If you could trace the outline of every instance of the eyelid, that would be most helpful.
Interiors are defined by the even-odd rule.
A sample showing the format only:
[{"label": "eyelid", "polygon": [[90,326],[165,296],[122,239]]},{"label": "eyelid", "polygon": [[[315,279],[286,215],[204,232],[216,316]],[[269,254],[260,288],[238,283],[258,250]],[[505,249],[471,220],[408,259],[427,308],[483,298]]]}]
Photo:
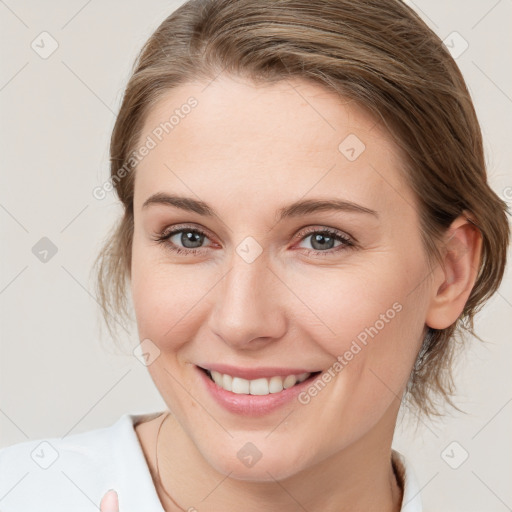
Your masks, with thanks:
[{"label": "eyelid", "polygon": [[187,230],[196,232],[210,240],[213,238],[209,235],[209,231],[192,223],[186,223],[184,224],[180,224],[174,225],[169,228],[165,228],[161,231],[156,233],[150,237],[153,241],[175,254],[181,255],[182,254],[186,256],[202,254],[209,246],[206,247],[190,248],[181,247],[170,241],[170,238],[179,233]]},{"label": "eyelid", "polygon": [[357,239],[351,235],[339,229],[320,225],[311,225],[313,226],[308,226],[300,230],[296,236],[301,241],[306,236],[313,233],[329,233],[338,236],[343,239],[355,245],[357,243]]},{"label": "eyelid", "polygon": [[187,223],[181,224],[174,225],[169,228],[165,228],[158,236],[162,238],[167,238],[179,232],[188,230],[191,231],[195,231],[203,235],[211,240],[213,238],[208,230],[205,229],[194,224]]},{"label": "eyelid", "polygon": [[[314,225],[306,226],[300,230],[296,236],[296,238],[301,238],[306,235],[315,232],[330,232],[335,233],[342,237],[346,238],[355,243],[359,242],[355,237],[339,229],[316,224]],[[186,223],[174,225],[169,229],[165,229],[162,231],[160,236],[165,237],[183,230],[188,229],[196,231],[204,235],[210,239],[214,238],[208,230],[193,223]]]}]

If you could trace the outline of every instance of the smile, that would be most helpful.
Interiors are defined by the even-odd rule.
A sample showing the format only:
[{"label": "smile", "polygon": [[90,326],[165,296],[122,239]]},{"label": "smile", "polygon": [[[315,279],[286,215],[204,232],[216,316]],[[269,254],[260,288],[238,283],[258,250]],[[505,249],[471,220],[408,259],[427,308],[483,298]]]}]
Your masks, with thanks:
[{"label": "smile", "polygon": [[310,377],[313,373],[302,373],[298,375],[277,376],[273,376],[269,378],[258,378],[253,380],[249,380],[239,377],[234,377],[228,374],[223,374],[214,370],[206,370],[207,375],[220,387],[225,390],[236,394],[255,395],[267,395],[273,393],[277,393],[301,383]]},{"label": "smile", "polygon": [[205,363],[204,366],[194,365],[202,387],[210,398],[224,409],[233,414],[254,417],[263,416],[270,413],[287,404],[293,404],[297,396],[315,380],[321,372],[305,367],[265,367],[249,368],[237,367],[225,364],[211,364]]}]

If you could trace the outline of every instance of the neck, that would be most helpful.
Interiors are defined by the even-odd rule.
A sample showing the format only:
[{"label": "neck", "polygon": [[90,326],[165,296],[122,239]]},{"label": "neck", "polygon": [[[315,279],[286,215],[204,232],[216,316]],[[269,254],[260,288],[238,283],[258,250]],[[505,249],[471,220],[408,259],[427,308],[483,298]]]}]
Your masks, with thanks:
[{"label": "neck", "polygon": [[193,442],[172,415],[166,418],[161,430],[158,442],[158,465],[162,488],[157,481],[157,490],[166,512],[208,509],[213,512],[221,511],[226,512],[243,510],[247,512],[258,512],[263,509],[272,512],[293,512],[300,510],[330,512],[367,511],[400,512],[402,497],[401,483],[397,482],[391,459],[391,444],[397,411],[389,411],[380,423],[354,444],[317,464],[283,480],[259,482],[237,480],[218,472],[201,456]]}]

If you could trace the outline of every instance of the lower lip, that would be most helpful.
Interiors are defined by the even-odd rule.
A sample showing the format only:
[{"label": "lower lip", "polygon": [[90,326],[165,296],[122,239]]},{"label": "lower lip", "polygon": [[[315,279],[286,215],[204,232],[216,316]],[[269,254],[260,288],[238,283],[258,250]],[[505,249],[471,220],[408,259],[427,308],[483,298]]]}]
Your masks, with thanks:
[{"label": "lower lip", "polygon": [[202,369],[196,367],[201,379],[209,392],[215,401],[230,412],[247,416],[261,416],[269,413],[289,403],[296,398],[298,394],[310,385],[318,376],[318,374],[314,374],[304,381],[280,392],[266,395],[255,395],[239,394],[228,391],[222,388],[212,381]]}]

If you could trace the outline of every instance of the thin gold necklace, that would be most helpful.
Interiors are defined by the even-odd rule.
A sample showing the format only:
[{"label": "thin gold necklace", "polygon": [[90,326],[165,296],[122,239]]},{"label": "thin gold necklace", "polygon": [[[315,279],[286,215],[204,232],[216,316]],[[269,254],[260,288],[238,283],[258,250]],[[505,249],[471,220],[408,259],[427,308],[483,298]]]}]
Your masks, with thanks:
[{"label": "thin gold necklace", "polygon": [[168,412],[162,421],[158,429],[156,441],[155,460],[156,458],[156,474],[157,482],[160,487],[165,494],[178,509],[184,512],[188,512],[180,506],[176,502],[173,498],[166,490],[161,479],[160,475],[158,459],[158,442],[161,429],[165,421],[172,413]]}]

